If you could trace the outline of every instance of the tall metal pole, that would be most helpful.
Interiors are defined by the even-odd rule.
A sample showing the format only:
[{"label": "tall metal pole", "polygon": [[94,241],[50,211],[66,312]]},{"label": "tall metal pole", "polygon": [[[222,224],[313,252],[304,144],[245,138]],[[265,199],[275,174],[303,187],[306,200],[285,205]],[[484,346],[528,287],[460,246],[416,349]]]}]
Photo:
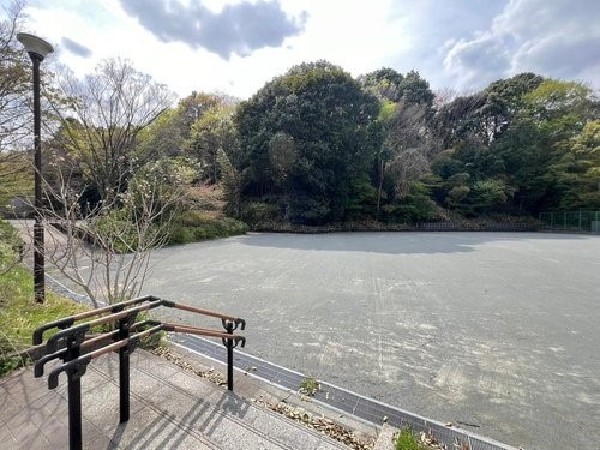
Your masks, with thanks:
[{"label": "tall metal pole", "polygon": [[36,302],[43,303],[45,295],[44,290],[44,232],[42,208],[42,165],[41,142],[41,97],[40,66],[46,55],[53,52],[53,47],[49,43],[38,37],[27,33],[17,33],[17,40],[23,45],[31,60],[33,65],[34,114],[34,140],[35,162],[35,208],[34,241],[34,289]]},{"label": "tall metal pole", "polygon": [[35,213],[34,236],[34,285],[35,299],[37,303],[43,303],[45,299],[44,272],[44,230],[42,210],[42,163],[41,140],[41,124],[40,65],[43,57],[36,53],[28,52],[33,64],[34,107],[34,133],[35,139],[34,143],[35,153]]}]

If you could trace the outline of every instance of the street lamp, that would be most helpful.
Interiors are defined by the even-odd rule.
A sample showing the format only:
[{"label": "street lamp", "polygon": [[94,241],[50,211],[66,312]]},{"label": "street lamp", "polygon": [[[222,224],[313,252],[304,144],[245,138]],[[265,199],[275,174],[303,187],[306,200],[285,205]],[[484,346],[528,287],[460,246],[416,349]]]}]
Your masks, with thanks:
[{"label": "street lamp", "polygon": [[25,50],[30,56],[33,66],[34,108],[34,136],[35,158],[35,208],[34,241],[34,289],[36,302],[43,303],[45,295],[44,290],[44,230],[42,212],[42,185],[41,124],[40,75],[40,65],[43,60],[48,54],[53,52],[53,48],[49,43],[38,37],[30,34],[22,33],[17,33],[17,40],[24,46]]}]

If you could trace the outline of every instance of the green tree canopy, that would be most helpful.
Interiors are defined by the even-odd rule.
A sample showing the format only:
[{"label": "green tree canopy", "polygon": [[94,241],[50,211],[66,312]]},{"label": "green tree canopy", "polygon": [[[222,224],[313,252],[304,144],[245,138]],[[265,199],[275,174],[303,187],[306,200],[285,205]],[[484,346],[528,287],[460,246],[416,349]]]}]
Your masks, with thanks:
[{"label": "green tree canopy", "polygon": [[293,144],[294,156],[289,168],[285,171],[288,182],[284,183],[289,193],[293,193],[293,201],[288,205],[280,205],[285,209],[289,208],[289,216],[294,220],[308,222],[344,219],[353,207],[352,203],[360,199],[364,188],[369,186],[367,174],[376,148],[379,144],[376,123],[379,106],[376,98],[363,90],[357,81],[339,67],[323,61],[312,63],[304,63],[291,69],[285,74],[269,82],[253,97],[240,105],[235,117],[240,136],[247,172],[244,194],[253,197],[276,196],[281,174],[281,158],[273,158],[275,148],[279,154],[289,156],[290,152],[281,150]]}]

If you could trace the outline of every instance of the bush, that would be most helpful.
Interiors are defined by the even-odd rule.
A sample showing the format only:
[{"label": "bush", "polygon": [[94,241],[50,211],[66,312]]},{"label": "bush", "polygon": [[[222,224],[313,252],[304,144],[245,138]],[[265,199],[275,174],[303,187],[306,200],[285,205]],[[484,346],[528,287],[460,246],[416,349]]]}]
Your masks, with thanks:
[{"label": "bush", "polygon": [[289,210],[289,218],[291,223],[313,226],[323,225],[329,222],[331,211],[325,199],[318,200],[305,196],[300,196],[292,199]]},{"label": "bush", "polygon": [[202,240],[228,237],[229,236],[243,234],[247,232],[247,225],[233,218],[224,216],[218,217],[211,217],[199,211],[185,211],[172,223],[168,238],[168,245],[179,245]]},{"label": "bush", "polygon": [[280,220],[279,206],[265,203],[253,202],[251,203],[247,203],[243,205],[240,219],[251,226],[266,222],[276,222]]}]

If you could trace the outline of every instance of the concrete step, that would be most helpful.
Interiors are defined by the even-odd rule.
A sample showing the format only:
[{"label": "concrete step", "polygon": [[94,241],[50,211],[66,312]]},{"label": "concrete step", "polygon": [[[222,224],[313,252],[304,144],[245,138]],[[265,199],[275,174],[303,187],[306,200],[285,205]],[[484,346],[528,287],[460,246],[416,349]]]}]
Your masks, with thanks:
[{"label": "concrete step", "polygon": [[[159,357],[137,349],[132,356],[131,397],[131,417],[127,423],[119,424],[118,358],[114,355],[102,357],[91,364],[82,380],[82,396],[84,424],[84,449],[217,449],[230,450],[249,449],[280,450],[341,450],[347,447],[309,428],[259,406],[205,379],[183,370]],[[0,382],[0,395],[5,399],[0,418],[0,436],[8,449],[44,449],[67,448],[68,438],[66,388],[66,379],[62,378],[60,386],[54,391],[47,391],[46,379],[34,379],[30,370],[25,370]]]}]

